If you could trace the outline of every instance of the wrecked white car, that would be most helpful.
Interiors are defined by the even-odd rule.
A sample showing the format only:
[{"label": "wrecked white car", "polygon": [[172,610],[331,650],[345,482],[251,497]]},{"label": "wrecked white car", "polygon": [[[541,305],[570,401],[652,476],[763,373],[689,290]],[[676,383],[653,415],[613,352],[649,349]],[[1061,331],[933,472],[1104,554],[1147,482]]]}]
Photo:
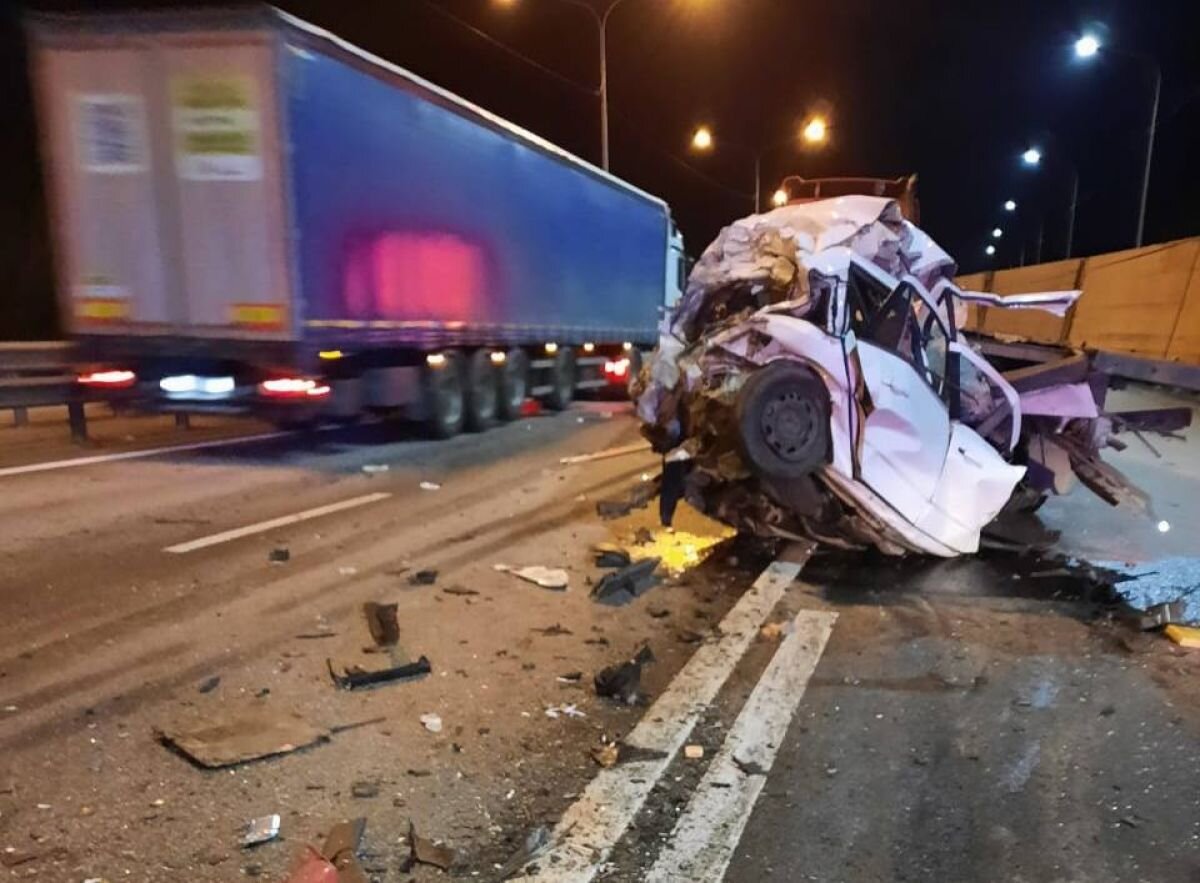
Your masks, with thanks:
[{"label": "wrecked white car", "polygon": [[685,296],[663,320],[658,347],[633,389],[645,433],[664,458],[664,518],[678,497],[740,530],[768,536],[806,538],[841,547],[874,546],[886,553],[918,552],[949,557],[978,550],[981,531],[1016,496],[1018,503],[1037,503],[1044,493],[1065,491],[1074,473],[1112,503],[1146,501],[1098,456],[1115,424],[1101,413],[1103,389],[1082,362],[1030,369],[1022,392],[958,335],[968,301],[979,300],[998,308],[1066,310],[1080,292],[1054,292],[1005,298],[961,291],[952,280],[956,264],[932,239],[902,217],[896,202],[875,197],[850,196],[784,207],[731,224],[706,250],[690,277]]}]

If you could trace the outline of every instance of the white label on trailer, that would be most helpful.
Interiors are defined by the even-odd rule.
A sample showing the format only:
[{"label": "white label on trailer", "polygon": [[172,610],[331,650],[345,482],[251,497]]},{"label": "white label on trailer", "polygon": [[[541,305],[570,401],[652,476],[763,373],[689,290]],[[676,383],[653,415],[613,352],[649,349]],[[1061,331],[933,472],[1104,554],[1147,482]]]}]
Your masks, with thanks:
[{"label": "white label on trailer", "polygon": [[259,116],[253,101],[253,81],[247,76],[187,75],[175,78],[173,85],[173,120],[177,146],[176,155],[178,174],[187,181],[254,181],[262,178],[262,163],[259,151]]},{"label": "white label on trailer", "polygon": [[79,122],[80,154],[81,164],[85,171],[100,174],[128,174],[142,172],[146,167],[144,110],[141,98],[133,95],[107,94],[82,94],[75,96]]}]

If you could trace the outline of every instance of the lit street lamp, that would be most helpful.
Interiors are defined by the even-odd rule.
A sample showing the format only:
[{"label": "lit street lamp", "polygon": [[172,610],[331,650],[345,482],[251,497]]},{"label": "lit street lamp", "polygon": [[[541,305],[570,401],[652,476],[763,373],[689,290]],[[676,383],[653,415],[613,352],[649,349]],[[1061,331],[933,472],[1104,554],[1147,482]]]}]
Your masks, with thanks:
[{"label": "lit street lamp", "polygon": [[1017,209],[1017,204],[1014,200],[1008,199],[1003,205],[1004,210],[1007,212],[1013,212]]},{"label": "lit street lamp", "polygon": [[1022,155],[1022,160],[1024,164],[1031,167],[1035,167],[1039,165],[1042,157],[1040,150],[1035,147],[1029,147]]},{"label": "lit street lamp", "polygon": [[1074,43],[1074,50],[1077,57],[1084,59],[1094,56],[1099,50],[1101,45],[1099,39],[1095,36],[1091,34],[1084,34]]},{"label": "lit street lamp", "polygon": [[802,136],[805,142],[815,145],[820,145],[825,143],[827,139],[827,122],[823,117],[815,116],[806,123],[802,131]]},{"label": "lit street lamp", "polygon": [[1133,59],[1147,66],[1153,75],[1153,93],[1139,204],[1136,234],[1136,246],[1140,247],[1144,240],[1144,229],[1152,162],[1156,138],[1162,83],[1162,73],[1160,65],[1151,57],[1143,54],[1105,47],[1094,34],[1084,34],[1074,44],[1075,56],[1081,59],[1089,59],[1097,55],[1101,50]]},{"label": "lit street lamp", "polygon": [[995,227],[991,232],[992,238],[996,239],[1000,239],[1003,235],[1003,230],[999,227]]},{"label": "lit street lamp", "polygon": [[772,197],[772,202],[774,206],[779,207],[786,205],[789,199],[789,196],[786,190],[781,188],[776,190]]},{"label": "lit street lamp", "polygon": [[996,253],[996,249],[994,245],[988,244],[985,249],[985,254],[989,257],[993,257]]},{"label": "lit street lamp", "polygon": [[[735,142],[722,142],[754,155],[754,213],[759,213],[761,209],[761,175],[762,161],[766,153],[785,144],[792,143],[795,137],[789,137],[757,149]],[[799,139],[810,146],[822,146],[828,142],[828,123],[824,117],[815,116],[808,119],[799,131]],[[692,149],[698,152],[709,152],[715,148],[715,140],[710,127],[703,125],[694,130],[690,143]],[[787,193],[779,189],[772,195],[772,203],[778,206],[787,203]],[[782,192],[783,202],[778,201]]]}]

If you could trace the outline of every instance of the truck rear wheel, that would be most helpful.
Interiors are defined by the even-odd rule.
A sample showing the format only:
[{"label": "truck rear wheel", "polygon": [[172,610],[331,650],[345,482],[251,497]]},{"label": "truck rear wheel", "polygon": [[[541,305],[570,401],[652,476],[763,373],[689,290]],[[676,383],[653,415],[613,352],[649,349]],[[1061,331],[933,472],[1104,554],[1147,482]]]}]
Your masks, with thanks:
[{"label": "truck rear wheel", "polygon": [[498,394],[498,371],[491,361],[490,351],[483,349],[477,349],[467,358],[465,382],[465,423],[468,430],[475,432],[483,431],[493,425],[496,418]]},{"label": "truck rear wheel", "polygon": [[574,399],[576,378],[575,354],[571,350],[561,347],[555,355],[550,378],[552,389],[546,400],[547,405],[554,410],[566,410]]},{"label": "truck rear wheel", "polygon": [[519,417],[528,391],[528,357],[521,348],[513,348],[508,351],[499,373],[499,391],[498,412],[501,420],[512,420]]},{"label": "truck rear wheel", "polygon": [[465,418],[464,373],[461,356],[453,352],[446,352],[443,363],[436,365],[426,365],[423,376],[426,422],[429,432],[436,438],[446,439],[461,433]]}]

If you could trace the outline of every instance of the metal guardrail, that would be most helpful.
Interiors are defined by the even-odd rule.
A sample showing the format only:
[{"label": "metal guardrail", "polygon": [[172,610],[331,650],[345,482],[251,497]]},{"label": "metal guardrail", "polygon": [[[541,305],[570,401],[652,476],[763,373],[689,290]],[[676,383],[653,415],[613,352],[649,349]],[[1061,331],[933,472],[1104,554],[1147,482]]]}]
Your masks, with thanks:
[{"label": "metal guardrail", "polygon": [[74,347],[70,342],[53,341],[49,342],[0,342],[0,410],[13,410],[15,424],[20,427],[28,422],[28,409],[34,407],[67,406],[72,437],[79,442],[87,439],[87,428],[84,407],[90,396],[78,386],[73,368]]}]

